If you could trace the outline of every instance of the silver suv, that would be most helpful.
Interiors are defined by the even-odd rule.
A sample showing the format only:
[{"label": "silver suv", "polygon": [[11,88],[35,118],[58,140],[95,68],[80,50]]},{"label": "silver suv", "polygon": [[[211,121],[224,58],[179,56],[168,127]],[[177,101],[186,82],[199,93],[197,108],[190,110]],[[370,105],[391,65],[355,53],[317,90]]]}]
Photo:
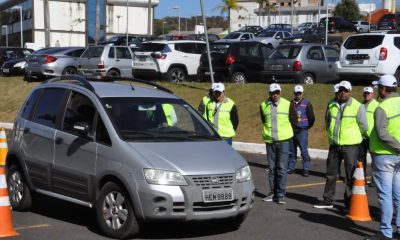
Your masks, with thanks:
[{"label": "silver suv", "polygon": [[[108,79],[104,82],[91,82],[80,76],[70,75],[52,79],[37,86],[28,96],[17,116],[6,161],[8,187],[13,210],[21,211],[29,209],[32,203],[31,196],[35,192],[86,206],[95,208],[99,225],[105,235],[115,238],[126,238],[139,232],[139,222],[158,220],[176,220],[185,221],[219,219],[224,219],[237,226],[245,219],[253,203],[255,190],[249,166],[245,160],[224,141],[193,107],[166,89],[156,84],[142,80],[140,85],[109,82],[117,78]],[[134,79],[118,78],[119,80],[128,81]]]}]

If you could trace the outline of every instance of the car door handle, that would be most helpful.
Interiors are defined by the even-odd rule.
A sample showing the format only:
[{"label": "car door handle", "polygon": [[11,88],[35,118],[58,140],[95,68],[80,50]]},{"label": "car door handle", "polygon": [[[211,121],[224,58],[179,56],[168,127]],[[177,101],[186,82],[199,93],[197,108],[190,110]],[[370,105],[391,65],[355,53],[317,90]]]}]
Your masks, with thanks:
[{"label": "car door handle", "polygon": [[63,138],[59,137],[57,137],[55,141],[56,144],[58,145],[62,143],[63,142]]},{"label": "car door handle", "polygon": [[121,60],[118,59],[115,61],[119,62]]},{"label": "car door handle", "polygon": [[30,132],[30,128],[24,128],[23,131],[24,134],[26,134]]}]

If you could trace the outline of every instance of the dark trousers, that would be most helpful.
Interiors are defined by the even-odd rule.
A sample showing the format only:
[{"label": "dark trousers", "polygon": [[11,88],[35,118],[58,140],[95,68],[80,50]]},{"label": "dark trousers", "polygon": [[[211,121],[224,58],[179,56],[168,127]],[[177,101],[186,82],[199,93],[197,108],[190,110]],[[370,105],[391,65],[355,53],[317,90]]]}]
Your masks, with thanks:
[{"label": "dark trousers", "polygon": [[286,193],[287,169],[288,164],[289,148],[289,143],[290,139],[285,141],[278,142],[272,143],[266,143],[267,157],[268,162],[269,166],[269,177],[268,179],[271,191],[274,193],[274,199],[276,200],[284,198]]},{"label": "dark trousers", "polygon": [[348,208],[350,203],[350,199],[352,192],[352,178],[354,170],[356,166],[359,152],[359,145],[342,146],[338,146],[330,145],[329,150],[327,162],[326,183],[324,192],[323,196],[324,200],[330,203],[334,202],[335,193],[337,176],[339,164],[341,159],[345,160],[344,161],[346,179],[345,184],[345,190],[344,197],[345,207]]},{"label": "dark trousers", "polygon": [[367,154],[369,146],[369,139],[363,139],[363,140],[360,145],[359,154],[359,160],[362,161],[364,173],[364,177],[366,177],[367,161]]}]

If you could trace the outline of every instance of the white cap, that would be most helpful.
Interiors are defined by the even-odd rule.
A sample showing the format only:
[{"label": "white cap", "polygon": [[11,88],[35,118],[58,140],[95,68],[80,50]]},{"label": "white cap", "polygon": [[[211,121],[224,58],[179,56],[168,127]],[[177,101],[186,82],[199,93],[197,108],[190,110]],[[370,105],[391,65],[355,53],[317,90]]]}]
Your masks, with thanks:
[{"label": "white cap", "polygon": [[387,74],[380,77],[378,81],[373,81],[372,84],[375,85],[380,85],[390,87],[397,87],[397,82],[396,78],[392,75]]},{"label": "white cap", "polygon": [[335,84],[334,87],[334,93],[338,93],[339,91],[339,84]]},{"label": "white cap", "polygon": [[279,84],[273,83],[271,84],[270,84],[269,88],[269,92],[281,91],[281,88]]},{"label": "white cap", "polygon": [[214,83],[214,85],[212,89],[214,91],[224,92],[225,88],[224,84],[222,83]]},{"label": "white cap", "polygon": [[347,81],[341,81],[339,84],[339,90],[341,87],[351,91],[352,89],[351,83]]},{"label": "white cap", "polygon": [[299,85],[297,85],[294,87],[294,91],[295,93],[298,92],[304,92],[304,90],[303,86]]},{"label": "white cap", "polygon": [[373,93],[373,88],[371,87],[365,87],[363,90],[363,92]]},{"label": "white cap", "polygon": [[213,90],[216,84],[217,83],[212,83],[211,88],[211,90]]}]

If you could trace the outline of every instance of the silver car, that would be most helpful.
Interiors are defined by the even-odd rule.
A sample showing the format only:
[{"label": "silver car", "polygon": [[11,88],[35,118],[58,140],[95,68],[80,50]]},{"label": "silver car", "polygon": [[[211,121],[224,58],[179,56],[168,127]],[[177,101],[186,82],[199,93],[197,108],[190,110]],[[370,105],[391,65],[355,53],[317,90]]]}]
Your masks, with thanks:
[{"label": "silver car", "polygon": [[114,46],[106,45],[104,46],[96,46],[88,47],[84,53],[81,56],[79,60],[79,72],[86,76],[120,76],[131,77],[132,75],[131,70],[132,72],[133,53],[130,47],[122,46]]},{"label": "silver car", "polygon": [[[166,89],[154,83],[141,80],[140,85],[134,84],[106,82],[91,82],[81,76],[71,75],[52,79],[36,87],[27,98],[17,116],[6,161],[8,186],[10,193],[10,200],[13,210],[21,211],[29,209],[32,205],[31,194],[35,192],[90,207],[95,208],[99,225],[105,235],[115,238],[127,238],[139,233],[140,221],[173,220],[187,221],[221,219],[237,227],[244,221],[253,204],[255,189],[248,163],[222,139],[209,123],[189,104]],[[119,80],[128,81],[134,79],[122,78]]]},{"label": "silver car", "polygon": [[53,48],[48,48],[39,50],[34,52],[27,57],[27,61],[25,69],[26,75],[28,77],[49,77],[60,76],[70,74],[76,74],[78,66],[79,60],[80,55],[84,52],[85,48],[83,47],[55,47]]},{"label": "silver car", "polygon": [[223,42],[221,43],[228,42],[236,42],[240,41],[249,40],[255,37],[256,36],[252,33],[248,32],[231,32],[223,38],[216,41],[214,42],[218,43]]}]

